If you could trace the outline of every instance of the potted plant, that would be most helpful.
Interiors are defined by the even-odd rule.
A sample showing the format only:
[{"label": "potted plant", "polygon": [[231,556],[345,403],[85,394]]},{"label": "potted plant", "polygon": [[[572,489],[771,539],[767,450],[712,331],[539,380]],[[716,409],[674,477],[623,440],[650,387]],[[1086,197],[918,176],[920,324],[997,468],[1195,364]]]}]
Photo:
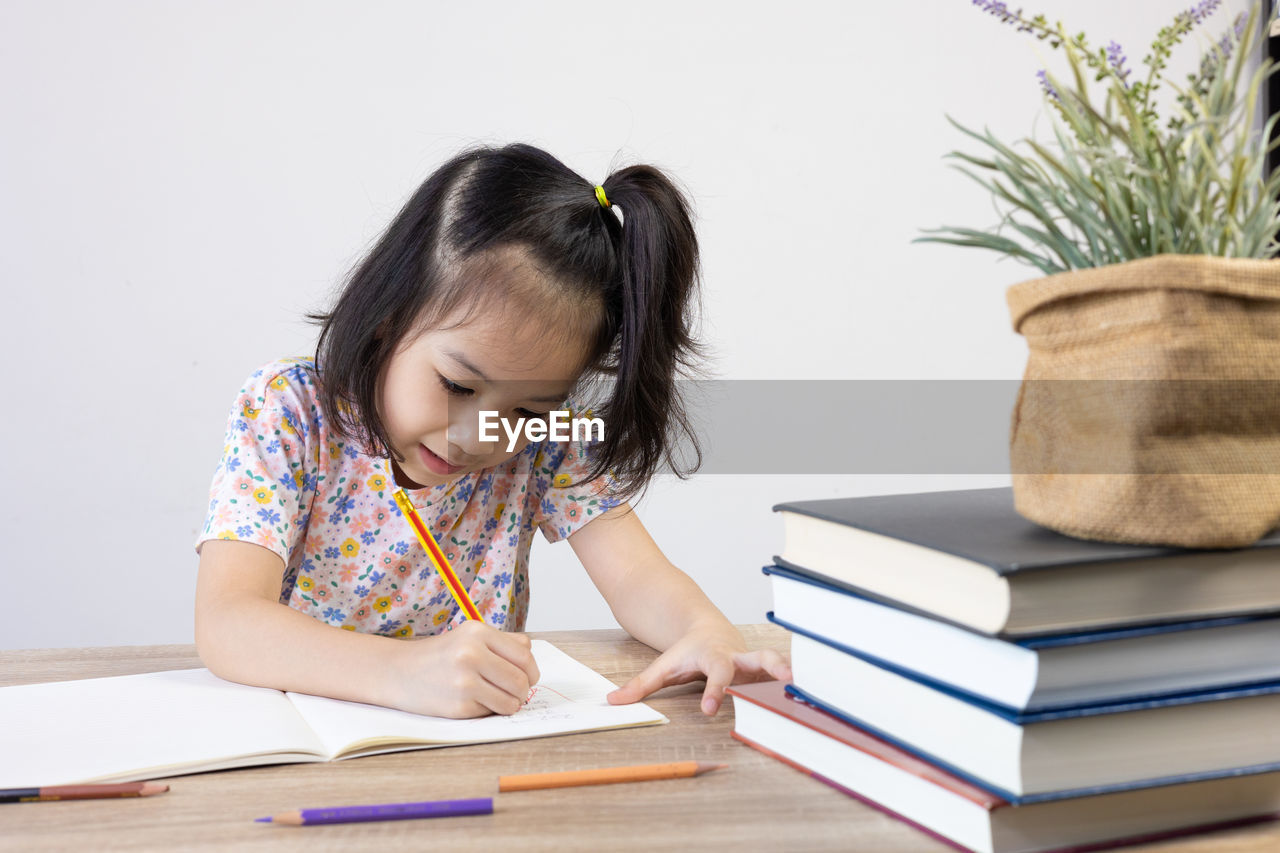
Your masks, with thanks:
[{"label": "potted plant", "polygon": [[992,194],[1002,219],[990,230],[948,227],[926,231],[925,241],[989,249],[1037,268],[1043,277],[1013,286],[1007,294],[1015,328],[1028,340],[1029,357],[1012,422],[1011,451],[1015,504],[1024,517],[1079,538],[1192,547],[1236,547],[1251,544],[1280,522],[1280,261],[1269,260],[1280,247],[1280,176],[1264,173],[1274,116],[1259,131],[1254,124],[1260,88],[1274,69],[1269,61],[1245,75],[1260,18],[1258,2],[1204,49],[1198,68],[1179,86],[1165,77],[1171,52],[1220,5],[1220,0],[1200,1],[1159,31],[1140,70],[1132,68],[1120,44],[1095,49],[1084,36],[990,0],[973,0],[983,11],[1065,54],[1070,76],[1038,75],[1053,127],[1051,144],[1028,139],[1011,144],[951,122],[983,147],[981,154],[951,152],[960,170]]}]

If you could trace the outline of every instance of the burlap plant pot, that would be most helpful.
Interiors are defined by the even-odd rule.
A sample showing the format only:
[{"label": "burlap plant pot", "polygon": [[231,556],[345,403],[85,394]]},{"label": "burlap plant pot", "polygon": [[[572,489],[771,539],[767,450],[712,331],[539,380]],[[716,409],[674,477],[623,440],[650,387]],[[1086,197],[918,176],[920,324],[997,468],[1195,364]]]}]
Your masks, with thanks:
[{"label": "burlap plant pot", "polygon": [[1104,267],[1063,273],[1015,285],[1007,292],[1014,328],[1026,337],[1030,353],[1011,426],[1011,459],[1016,510],[1034,522],[1072,536],[1103,541],[1208,548],[1244,547],[1280,524],[1280,261],[1176,255],[1161,255]]}]

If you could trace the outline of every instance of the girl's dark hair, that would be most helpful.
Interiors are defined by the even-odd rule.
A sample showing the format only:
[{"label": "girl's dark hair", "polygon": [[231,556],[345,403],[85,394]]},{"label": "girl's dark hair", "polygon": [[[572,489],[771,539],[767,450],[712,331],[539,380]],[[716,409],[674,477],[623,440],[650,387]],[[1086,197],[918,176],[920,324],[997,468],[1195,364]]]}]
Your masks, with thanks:
[{"label": "girl's dark hair", "polygon": [[[504,278],[492,274],[503,251],[516,250],[541,272],[542,300],[520,299],[519,310],[540,312],[549,334],[592,334],[585,375],[609,376],[607,397],[591,407],[606,425],[604,439],[591,445],[589,480],[611,471],[618,500],[635,496],[663,464],[682,479],[700,467],[702,455],[677,384],[678,373],[693,374],[705,355],[692,330],[698,307],[699,254],[688,201],[671,179],[652,166],[636,165],[617,170],[601,184],[609,202],[622,210],[622,219],[598,202],[593,185],[543,150],[524,144],[467,149],[444,164],[420,186],[348,278],[331,312],[308,316],[322,326],[316,352],[322,407],[331,426],[377,455],[396,455],[378,412],[377,397],[382,370],[404,338],[462,307],[511,303],[519,294],[499,290]],[[672,451],[684,435],[693,461],[685,469]]]}]

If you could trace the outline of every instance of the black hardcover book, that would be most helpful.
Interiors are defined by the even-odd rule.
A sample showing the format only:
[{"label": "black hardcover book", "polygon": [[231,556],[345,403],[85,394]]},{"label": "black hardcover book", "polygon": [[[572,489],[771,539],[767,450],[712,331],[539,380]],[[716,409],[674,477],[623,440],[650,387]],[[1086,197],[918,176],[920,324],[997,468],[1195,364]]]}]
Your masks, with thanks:
[{"label": "black hardcover book", "polygon": [[1026,520],[1015,511],[1010,487],[790,502],[773,506],[784,518],[784,550],[775,562],[869,596],[974,628],[986,634],[1014,636],[1280,611],[1280,530],[1246,549],[1196,550],[1092,542],[1061,535]]}]

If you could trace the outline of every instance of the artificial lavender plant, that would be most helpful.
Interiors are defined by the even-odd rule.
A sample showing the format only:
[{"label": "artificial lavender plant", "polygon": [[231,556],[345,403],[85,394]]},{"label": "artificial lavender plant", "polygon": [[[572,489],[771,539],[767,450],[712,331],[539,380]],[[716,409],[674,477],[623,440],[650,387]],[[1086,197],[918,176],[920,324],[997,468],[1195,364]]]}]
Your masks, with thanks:
[{"label": "artificial lavender plant", "polygon": [[[990,249],[1034,266],[1046,274],[1110,264],[1163,253],[1204,254],[1231,257],[1270,257],[1280,246],[1280,173],[1268,177],[1264,171],[1267,153],[1279,143],[1266,144],[1278,116],[1270,117],[1260,132],[1254,126],[1260,88],[1275,69],[1268,59],[1241,85],[1260,15],[1258,2],[1204,49],[1198,69],[1179,87],[1164,76],[1173,49],[1219,7],[1221,0],[1205,0],[1178,14],[1156,36],[1136,75],[1119,43],[1093,48],[1082,33],[1070,36],[1060,22],[1050,26],[1043,15],[1028,18],[999,1],[972,0],[984,12],[1065,52],[1071,77],[1064,81],[1042,70],[1038,75],[1046,102],[1052,108],[1053,144],[1024,139],[1009,146],[986,131],[976,132],[947,117],[952,124],[985,147],[985,157],[956,151],[946,156],[963,162],[955,167],[991,192],[1002,220],[988,231],[953,226],[929,230],[918,240]],[[1155,96],[1164,86],[1174,96],[1165,119]]]}]

